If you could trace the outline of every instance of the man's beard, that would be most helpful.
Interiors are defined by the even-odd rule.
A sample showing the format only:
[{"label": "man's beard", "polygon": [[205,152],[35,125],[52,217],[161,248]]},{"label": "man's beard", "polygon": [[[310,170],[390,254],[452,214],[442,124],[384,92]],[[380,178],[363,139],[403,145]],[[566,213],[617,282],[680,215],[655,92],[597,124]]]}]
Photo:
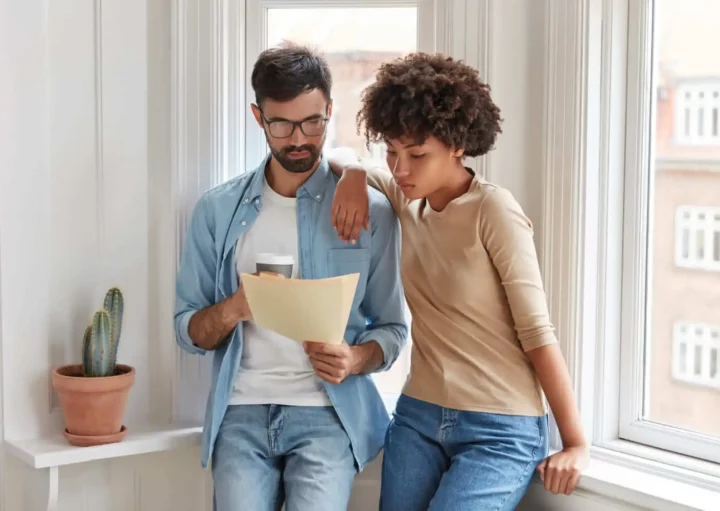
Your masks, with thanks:
[{"label": "man's beard", "polygon": [[[313,145],[307,144],[300,146],[287,146],[277,150],[270,146],[271,153],[276,160],[280,163],[283,168],[292,173],[304,173],[313,169],[317,162],[320,156],[320,148]],[[305,151],[309,152],[309,156],[305,158],[299,159],[290,158],[289,153],[296,151]]]}]

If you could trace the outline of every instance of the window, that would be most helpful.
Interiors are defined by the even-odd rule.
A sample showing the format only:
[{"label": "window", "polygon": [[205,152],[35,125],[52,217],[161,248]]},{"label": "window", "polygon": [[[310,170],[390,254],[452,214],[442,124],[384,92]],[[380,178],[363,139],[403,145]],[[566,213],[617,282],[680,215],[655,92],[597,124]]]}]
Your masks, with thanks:
[{"label": "window", "polygon": [[677,209],[676,220],[676,264],[681,267],[720,271],[720,208],[707,208],[687,206],[681,206]]},{"label": "window", "polygon": [[709,83],[692,83],[681,85],[677,88],[676,130],[678,143],[685,144],[711,144],[720,145],[720,81],[716,77]]},{"label": "window", "polygon": [[[720,463],[720,391],[718,369],[718,327],[720,319],[720,148],[698,143],[717,139],[717,86],[720,82],[720,63],[712,49],[720,46],[720,34],[714,21],[720,17],[720,1],[694,0],[691,7],[683,0],[657,0],[653,2],[630,2],[627,97],[627,135],[623,219],[622,321],[619,437],[625,440]],[[675,141],[679,121],[681,136],[694,143],[679,147]],[[687,267],[712,271],[686,271]]]},{"label": "window", "polygon": [[674,324],[673,345],[672,370],[673,378],[679,381],[720,389],[720,326],[682,322]]},{"label": "window", "polygon": [[[289,3],[270,0],[254,0],[247,3],[247,27],[258,27],[256,31],[248,28],[247,62],[250,67],[261,50],[287,40],[312,46],[323,52],[329,63],[333,79],[333,114],[324,148],[342,147],[352,149],[359,158],[386,166],[384,144],[374,144],[367,148],[363,135],[356,133],[356,115],[360,107],[362,91],[374,81],[375,74],[381,64],[417,50],[432,50],[434,43],[432,39],[433,30],[421,30],[422,27],[431,27],[433,22],[432,2],[426,0],[404,1],[399,8],[396,2],[374,2],[368,7],[358,7],[358,2],[335,1],[329,6],[320,7],[317,2],[294,2],[290,8]],[[410,346],[404,349],[395,365],[388,371],[375,374],[374,379],[382,394],[399,394],[410,369]],[[247,125],[246,158],[248,168],[252,168],[268,152],[264,137],[252,118],[248,117]]]}]

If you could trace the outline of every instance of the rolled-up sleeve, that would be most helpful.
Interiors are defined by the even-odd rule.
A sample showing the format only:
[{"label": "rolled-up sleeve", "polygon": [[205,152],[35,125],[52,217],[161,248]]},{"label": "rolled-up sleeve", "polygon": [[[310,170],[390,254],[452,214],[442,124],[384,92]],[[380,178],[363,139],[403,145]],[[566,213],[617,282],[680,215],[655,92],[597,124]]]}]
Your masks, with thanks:
[{"label": "rolled-up sleeve", "polygon": [[196,205],[191,216],[183,246],[176,282],[176,293],[174,319],[175,336],[177,344],[188,353],[204,355],[207,351],[195,345],[189,334],[189,326],[190,320],[195,313],[214,304],[216,268],[215,248],[212,221],[208,212],[208,204],[204,195]]},{"label": "rolled-up sleeve", "polygon": [[550,320],[544,288],[533,238],[532,224],[510,192],[498,187],[483,200],[480,213],[480,236],[502,281],[514,322],[518,338],[524,351],[530,350],[557,342],[554,327]]},{"label": "rolled-up sleeve", "polygon": [[376,341],[383,351],[383,363],[376,371],[385,371],[392,367],[398,356],[407,343],[408,329],[405,313],[405,303],[400,271],[400,229],[398,220],[391,207],[385,199],[375,201],[372,207],[371,216],[372,245],[370,267],[365,295],[362,304],[363,311],[368,318],[368,328],[358,336],[357,343]]}]

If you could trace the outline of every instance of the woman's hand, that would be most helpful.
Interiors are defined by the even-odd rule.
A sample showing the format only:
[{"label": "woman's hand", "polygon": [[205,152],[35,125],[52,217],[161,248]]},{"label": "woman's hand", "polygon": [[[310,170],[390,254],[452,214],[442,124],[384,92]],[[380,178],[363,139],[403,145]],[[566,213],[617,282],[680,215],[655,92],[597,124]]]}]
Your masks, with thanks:
[{"label": "woman's hand", "polygon": [[331,213],[333,226],[338,234],[339,238],[346,242],[356,243],[359,237],[362,228],[369,230],[369,203],[367,179],[367,175],[365,171],[359,168],[345,168],[337,185],[333,200]]},{"label": "woman's hand", "polygon": [[542,461],[538,467],[537,471],[546,489],[554,494],[561,494],[570,495],[575,489],[581,474],[588,464],[589,454],[589,449],[584,445],[579,447],[568,447]]}]

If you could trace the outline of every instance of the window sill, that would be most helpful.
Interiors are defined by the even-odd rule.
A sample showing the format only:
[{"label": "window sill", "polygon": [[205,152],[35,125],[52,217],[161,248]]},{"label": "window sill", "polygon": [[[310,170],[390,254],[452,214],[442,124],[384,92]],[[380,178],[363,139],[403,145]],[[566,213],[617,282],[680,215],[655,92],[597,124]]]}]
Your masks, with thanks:
[{"label": "window sill", "polygon": [[162,427],[150,427],[135,431],[129,430],[125,439],[118,443],[87,447],[78,447],[70,445],[62,434],[42,438],[16,441],[10,440],[5,441],[6,451],[36,469],[40,469],[56,467],[99,460],[171,450],[200,444],[202,427],[175,427],[166,425]]},{"label": "window sill", "polygon": [[[717,510],[720,499],[720,477],[706,476],[699,473],[689,476],[690,471],[663,463],[653,462],[634,456],[594,447],[592,451],[590,464],[581,477],[577,487],[578,492],[581,496],[585,494],[657,511],[700,510]],[[536,484],[543,485],[538,477]]]}]

